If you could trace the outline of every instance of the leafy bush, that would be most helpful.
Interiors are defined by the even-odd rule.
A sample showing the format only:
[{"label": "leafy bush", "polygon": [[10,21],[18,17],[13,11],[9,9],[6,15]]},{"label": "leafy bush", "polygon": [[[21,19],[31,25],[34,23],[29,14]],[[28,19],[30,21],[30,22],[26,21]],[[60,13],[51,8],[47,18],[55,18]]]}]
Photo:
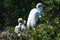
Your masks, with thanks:
[{"label": "leafy bush", "polygon": [[23,40],[59,40],[60,38],[60,32],[59,31],[60,29],[56,29],[58,28],[55,26],[53,26],[49,24],[41,24],[39,25],[34,29],[31,28],[26,30],[22,32],[17,35],[14,33],[14,30],[13,32],[14,28],[13,28],[13,31],[11,27],[6,30],[10,30],[8,31],[13,34],[11,38],[13,40],[13,39],[16,40],[14,39],[18,40],[16,39],[20,40],[18,39]]}]

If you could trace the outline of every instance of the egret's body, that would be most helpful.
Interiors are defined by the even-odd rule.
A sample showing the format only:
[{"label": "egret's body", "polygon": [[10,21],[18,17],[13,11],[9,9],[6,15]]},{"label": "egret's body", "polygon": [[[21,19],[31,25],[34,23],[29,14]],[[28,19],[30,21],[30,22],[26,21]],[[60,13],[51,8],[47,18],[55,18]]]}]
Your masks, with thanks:
[{"label": "egret's body", "polygon": [[32,27],[35,27],[37,21],[39,17],[39,16],[41,13],[43,9],[43,7],[41,5],[43,4],[39,3],[36,5],[36,8],[34,8],[30,11],[29,16],[27,21],[27,25],[28,29],[30,27],[34,28]]},{"label": "egret's body", "polygon": [[24,24],[18,23],[20,24],[16,26],[15,29],[15,33],[19,33],[27,28],[26,27]]}]

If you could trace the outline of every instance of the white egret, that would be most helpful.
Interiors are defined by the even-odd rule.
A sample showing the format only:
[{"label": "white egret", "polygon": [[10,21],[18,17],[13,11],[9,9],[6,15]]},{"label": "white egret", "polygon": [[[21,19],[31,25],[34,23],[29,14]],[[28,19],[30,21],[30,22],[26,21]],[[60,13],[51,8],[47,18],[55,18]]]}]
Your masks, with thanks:
[{"label": "white egret", "polygon": [[27,22],[21,18],[19,18],[18,21],[19,24],[15,27],[15,33],[19,33],[24,30],[26,29],[25,23]]},{"label": "white egret", "polygon": [[39,17],[40,16],[43,9],[43,4],[42,3],[38,3],[36,6],[36,8],[34,8],[30,11],[27,22],[27,28],[32,27],[33,29],[36,25],[36,23]]}]

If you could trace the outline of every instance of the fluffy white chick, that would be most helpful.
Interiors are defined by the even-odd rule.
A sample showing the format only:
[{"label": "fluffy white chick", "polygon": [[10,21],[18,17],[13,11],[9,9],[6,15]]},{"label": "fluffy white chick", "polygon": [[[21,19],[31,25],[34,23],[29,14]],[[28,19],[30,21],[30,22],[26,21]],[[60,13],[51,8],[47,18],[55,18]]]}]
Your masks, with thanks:
[{"label": "fluffy white chick", "polygon": [[25,22],[22,18],[19,18],[18,20],[18,24],[15,28],[15,33],[20,33],[22,31],[26,29]]}]

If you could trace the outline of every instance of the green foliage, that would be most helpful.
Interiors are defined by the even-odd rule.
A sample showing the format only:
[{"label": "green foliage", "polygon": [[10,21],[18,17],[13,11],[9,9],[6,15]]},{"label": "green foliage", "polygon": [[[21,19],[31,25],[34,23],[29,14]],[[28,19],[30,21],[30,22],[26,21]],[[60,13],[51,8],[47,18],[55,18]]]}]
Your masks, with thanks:
[{"label": "green foliage", "polygon": [[[17,40],[20,40],[18,39],[23,40],[28,40],[26,39],[31,40],[60,40],[60,33],[56,27],[57,26],[53,26],[49,24],[42,24],[38,25],[35,29],[31,29],[31,28],[24,31],[16,36],[16,35],[15,33],[12,39],[12,40],[17,38]],[[11,33],[15,32],[11,29],[13,28],[9,29],[8,29],[10,33]],[[10,28],[10,27],[9,26],[9,28]],[[60,29],[59,28],[59,30],[60,30]],[[20,36],[19,37],[19,35],[20,35]]]}]

